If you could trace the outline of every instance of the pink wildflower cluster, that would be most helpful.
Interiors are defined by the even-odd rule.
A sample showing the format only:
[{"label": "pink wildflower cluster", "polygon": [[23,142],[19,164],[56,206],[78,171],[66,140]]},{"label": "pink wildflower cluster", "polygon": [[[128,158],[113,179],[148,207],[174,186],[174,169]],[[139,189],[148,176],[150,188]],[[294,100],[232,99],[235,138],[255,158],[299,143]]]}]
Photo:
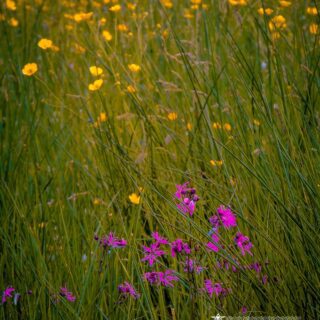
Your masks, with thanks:
[{"label": "pink wildflower cluster", "polygon": [[196,194],[196,190],[193,188],[188,188],[189,182],[185,182],[184,184],[180,185],[176,185],[176,189],[175,196],[180,201],[177,205],[177,208],[184,214],[188,214],[191,216],[194,214],[196,203],[199,199],[198,195]]}]

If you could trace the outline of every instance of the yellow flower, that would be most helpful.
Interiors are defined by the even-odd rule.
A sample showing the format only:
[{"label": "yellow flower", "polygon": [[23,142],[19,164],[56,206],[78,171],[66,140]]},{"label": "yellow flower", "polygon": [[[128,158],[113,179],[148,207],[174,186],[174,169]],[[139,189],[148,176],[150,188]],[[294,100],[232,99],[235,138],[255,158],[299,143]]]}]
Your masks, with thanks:
[{"label": "yellow flower", "polygon": [[121,10],[121,5],[117,4],[118,5],[115,5],[109,8],[109,10],[113,12],[117,12]]},{"label": "yellow flower", "polygon": [[76,52],[76,53],[81,54],[85,52],[86,50],[85,48],[80,45],[76,43],[74,44],[74,48]]},{"label": "yellow flower", "polygon": [[134,11],[136,8],[136,4],[131,3],[127,3],[127,6],[129,10]]},{"label": "yellow flower", "polygon": [[291,1],[280,0],[279,2],[281,7],[288,7],[292,5]]},{"label": "yellow flower", "polygon": [[31,76],[38,71],[38,67],[36,63],[29,63],[25,65],[22,70],[22,73],[27,76]]},{"label": "yellow flower", "polygon": [[95,80],[93,83],[89,84],[88,88],[89,88],[90,91],[95,91],[100,89],[103,83],[103,80],[101,79],[97,79],[99,80]]},{"label": "yellow flower", "polygon": [[98,118],[98,121],[101,122],[106,122],[107,120],[107,116],[105,112],[101,112]]},{"label": "yellow flower", "polygon": [[103,38],[107,41],[111,41],[112,40],[112,36],[110,32],[106,30],[105,29],[102,33]]},{"label": "yellow flower", "polygon": [[189,121],[187,124],[187,130],[190,131],[192,130],[192,125]]},{"label": "yellow flower", "polygon": [[101,199],[95,198],[94,197],[93,203],[94,205],[98,205],[102,203]]},{"label": "yellow flower", "polygon": [[225,131],[226,130],[227,131],[231,131],[232,128],[230,124],[229,123],[225,123],[223,127]]},{"label": "yellow flower", "polygon": [[17,27],[19,25],[19,21],[15,18],[11,18],[8,22],[10,26],[15,27]]},{"label": "yellow flower", "polygon": [[118,30],[123,32],[127,32],[129,30],[127,26],[124,24],[119,24],[117,27]]},{"label": "yellow flower", "polygon": [[167,116],[170,121],[175,121],[178,117],[177,113],[173,112],[172,112],[167,115]]},{"label": "yellow flower", "polygon": [[202,0],[191,0],[192,5],[193,4],[197,4],[195,5],[200,4],[201,4]]},{"label": "yellow flower", "polygon": [[127,91],[130,93],[135,93],[136,91],[135,87],[131,86],[133,85],[128,85],[127,87]]},{"label": "yellow flower", "polygon": [[314,23],[310,24],[309,29],[309,31],[311,34],[315,34],[314,35],[318,33],[318,25]]},{"label": "yellow flower", "polygon": [[223,162],[222,160],[210,160],[210,164],[215,167],[216,166],[222,166]]},{"label": "yellow flower", "polygon": [[6,0],[6,8],[9,10],[14,11],[18,8],[16,8],[16,3],[12,0]]},{"label": "yellow flower", "polygon": [[46,50],[52,47],[53,43],[52,40],[46,39],[45,38],[41,39],[38,43],[38,46],[42,49]]},{"label": "yellow flower", "polygon": [[90,73],[94,76],[99,76],[103,73],[103,69],[99,67],[95,66],[91,66],[89,69]]},{"label": "yellow flower", "polygon": [[247,0],[228,0],[229,4],[233,6],[243,6],[247,5]]},{"label": "yellow flower", "polygon": [[168,0],[161,0],[161,2],[165,7],[169,9],[173,7],[173,5],[172,1]]},{"label": "yellow flower", "polygon": [[140,202],[140,196],[139,196],[135,193],[133,193],[129,195],[129,199],[131,202],[132,203],[138,205]]},{"label": "yellow flower", "polygon": [[189,19],[191,19],[195,16],[189,11],[191,10],[185,9],[184,14],[184,18]]},{"label": "yellow flower", "polygon": [[255,119],[253,119],[253,121],[254,125],[259,126],[261,125],[259,124],[261,124],[259,120]]},{"label": "yellow flower", "polygon": [[216,122],[215,121],[212,125],[213,129],[221,129],[221,127],[222,127],[220,123]]},{"label": "yellow flower", "polygon": [[104,25],[106,24],[107,20],[106,18],[101,18],[99,21],[99,25],[103,26]]},{"label": "yellow flower", "polygon": [[92,17],[93,13],[94,12],[90,12],[86,13],[81,12],[79,13],[74,14],[73,18],[75,21],[79,23],[79,22],[83,21],[88,20]]},{"label": "yellow flower", "polygon": [[135,64],[129,64],[128,67],[130,71],[135,72],[135,73],[140,71],[141,69],[141,67],[139,65]]},{"label": "yellow flower", "polygon": [[286,20],[282,15],[277,15],[271,19],[269,23],[269,27],[270,31],[272,31],[284,29],[287,27]]},{"label": "yellow flower", "polygon": [[315,16],[318,14],[317,8],[315,7],[308,7],[307,10],[307,14]]},{"label": "yellow flower", "polygon": [[263,9],[264,8],[259,8],[258,10],[258,14],[262,16],[262,15],[266,14],[264,15],[271,15],[273,13],[273,9],[269,8]]}]

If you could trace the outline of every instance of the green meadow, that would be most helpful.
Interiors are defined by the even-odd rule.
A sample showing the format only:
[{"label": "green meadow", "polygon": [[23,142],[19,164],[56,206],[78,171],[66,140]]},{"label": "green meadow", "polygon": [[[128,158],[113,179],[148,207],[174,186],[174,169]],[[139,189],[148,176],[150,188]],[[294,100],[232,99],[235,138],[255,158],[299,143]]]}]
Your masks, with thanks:
[{"label": "green meadow", "polygon": [[308,319],[320,319],[320,68],[320,27],[317,1],[239,0],[131,0],[3,0],[0,4],[0,308],[0,319],[209,319],[217,315],[243,318],[292,316]]}]

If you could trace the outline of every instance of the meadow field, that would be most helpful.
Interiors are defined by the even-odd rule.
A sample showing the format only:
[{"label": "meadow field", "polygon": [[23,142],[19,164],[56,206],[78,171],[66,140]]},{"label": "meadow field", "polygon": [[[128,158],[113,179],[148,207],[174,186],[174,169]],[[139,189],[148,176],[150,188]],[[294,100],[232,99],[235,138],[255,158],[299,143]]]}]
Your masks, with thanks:
[{"label": "meadow field", "polygon": [[298,317],[302,319],[320,319],[320,50],[319,1],[232,0],[1,0],[0,5],[0,268],[0,319],[117,319],[210,319],[217,315],[242,319],[265,317]]}]

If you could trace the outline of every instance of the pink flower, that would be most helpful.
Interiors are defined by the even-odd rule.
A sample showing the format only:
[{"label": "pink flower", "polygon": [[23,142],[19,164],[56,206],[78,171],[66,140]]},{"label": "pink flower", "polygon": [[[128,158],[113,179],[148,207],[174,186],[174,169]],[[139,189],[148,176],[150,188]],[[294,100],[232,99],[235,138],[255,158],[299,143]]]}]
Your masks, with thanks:
[{"label": "pink flower", "polygon": [[234,240],[236,244],[241,251],[241,254],[244,255],[246,254],[246,252],[250,254],[251,255],[253,255],[251,251],[250,251],[253,246],[253,245],[250,241],[249,237],[243,235],[242,233],[238,232]]},{"label": "pink flower", "polygon": [[184,271],[187,272],[191,273],[192,272],[196,272],[198,274],[204,270],[204,269],[206,269],[201,266],[197,265],[196,261],[191,259],[187,258],[185,262],[185,264]]},{"label": "pink flower", "polygon": [[207,244],[207,248],[208,248],[213,251],[216,252],[220,251],[219,250],[219,246],[218,248],[217,243],[218,243],[220,239],[219,240],[219,235],[217,233],[213,233],[211,236],[211,237],[213,241],[214,242],[208,242]]},{"label": "pink flower", "polygon": [[183,242],[181,239],[178,239],[171,243],[171,253],[172,257],[176,257],[176,254],[179,253],[190,254],[191,252],[191,250],[188,244]]},{"label": "pink flower", "polygon": [[158,232],[153,232],[152,235],[153,239],[157,242],[155,243],[161,244],[165,244],[163,245],[169,244],[169,241],[166,239],[160,236]]},{"label": "pink flower", "polygon": [[[112,248],[121,248],[126,246],[127,245],[127,241],[124,239],[120,239],[116,237],[115,236],[113,232],[110,232],[108,236],[103,236],[100,240],[100,245],[105,248],[111,247]],[[99,240],[99,236],[95,236],[95,240]]]},{"label": "pink flower", "polygon": [[209,218],[209,221],[214,229],[216,229],[220,226],[223,226],[228,229],[232,227],[233,227],[237,226],[236,217],[229,207],[227,208],[223,206],[220,206],[217,210],[217,215],[215,215]]},{"label": "pink flower", "polygon": [[142,246],[145,254],[145,257],[140,261],[148,261],[150,266],[151,266],[156,262],[158,257],[162,257],[160,256],[167,254],[162,250],[160,248],[160,244],[156,243],[153,243],[150,247],[144,246]]},{"label": "pink flower", "polygon": [[193,188],[189,188],[187,187],[189,183],[187,181],[185,184],[179,185],[176,186],[177,190],[176,189],[175,197],[181,201],[178,205],[177,203],[177,208],[184,214],[188,214],[191,216],[194,214],[196,203],[199,199],[199,198],[196,194],[196,190]]},{"label": "pink flower", "polygon": [[155,285],[162,285],[166,287],[173,287],[172,281],[178,281],[179,278],[173,274],[175,272],[174,271],[169,269],[164,272],[148,272],[144,274],[144,277],[150,284]]},{"label": "pink flower", "polygon": [[12,298],[12,294],[15,290],[15,288],[14,288],[10,286],[8,287],[3,291],[2,298],[2,304],[6,302],[7,300],[7,298]]},{"label": "pink flower", "polygon": [[205,287],[204,289],[208,294],[211,298],[212,297],[214,293],[218,298],[221,295],[225,296],[230,290],[231,289],[226,289],[222,287],[221,283],[215,283],[214,285],[210,279],[205,279],[207,280],[204,280]]},{"label": "pink flower", "polygon": [[118,287],[118,291],[125,296],[132,296],[134,299],[138,299],[140,296],[140,294],[136,292],[135,288],[129,283],[128,282],[124,282],[124,283],[119,285]]},{"label": "pink flower", "polygon": [[77,299],[76,298],[73,294],[72,292],[68,291],[69,290],[65,287],[61,287],[60,290],[60,295],[66,298],[68,301],[73,302]]}]

